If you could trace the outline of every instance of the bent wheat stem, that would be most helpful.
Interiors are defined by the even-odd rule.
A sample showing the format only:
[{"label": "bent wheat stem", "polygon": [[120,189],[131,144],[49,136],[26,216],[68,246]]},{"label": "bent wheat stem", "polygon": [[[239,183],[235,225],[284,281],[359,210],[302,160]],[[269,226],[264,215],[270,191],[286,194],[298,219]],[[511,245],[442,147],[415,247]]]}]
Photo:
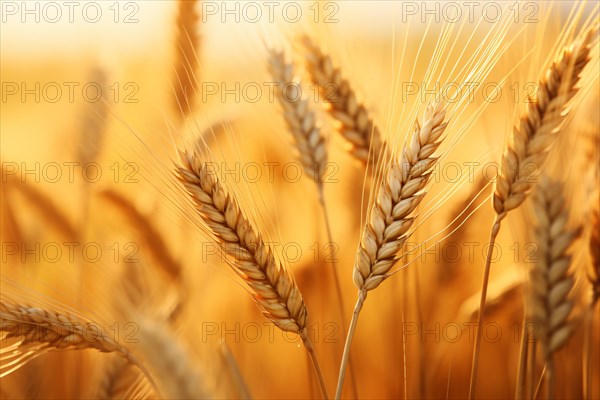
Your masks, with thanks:
[{"label": "bent wheat stem", "polygon": [[306,331],[300,332],[300,336],[312,362],[312,364],[315,370],[315,373],[318,379],[321,392],[323,399],[329,399],[328,395],[325,382],[318,361],[314,347],[312,343],[308,337]]}]

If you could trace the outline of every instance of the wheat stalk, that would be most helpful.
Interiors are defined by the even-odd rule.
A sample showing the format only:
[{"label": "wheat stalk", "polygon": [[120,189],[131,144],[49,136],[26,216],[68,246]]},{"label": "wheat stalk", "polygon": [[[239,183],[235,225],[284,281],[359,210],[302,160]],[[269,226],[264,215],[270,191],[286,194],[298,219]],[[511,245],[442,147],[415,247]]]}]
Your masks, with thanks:
[{"label": "wheat stalk", "polygon": [[503,155],[500,170],[495,182],[493,198],[493,207],[496,214],[491,230],[488,251],[486,257],[480,302],[480,309],[474,347],[469,390],[469,400],[473,399],[475,395],[479,355],[492,253],[495,241],[500,229],[501,222],[509,211],[516,209],[526,198],[532,188],[551,147],[555,141],[568,110],[568,104],[577,92],[576,85],[584,68],[590,59],[590,42],[597,29],[593,28],[565,49],[559,59],[552,64],[539,81],[537,98],[528,104],[528,109],[522,116],[518,127],[513,128],[512,139]]},{"label": "wheat stalk", "polygon": [[413,135],[401,154],[393,160],[380,184],[378,192],[370,210],[367,222],[363,230],[353,273],[354,282],[359,290],[358,297],[347,337],[338,380],[336,399],[341,397],[350,347],[360,312],[369,291],[375,289],[388,277],[388,273],[398,259],[398,253],[409,236],[409,230],[414,221],[414,213],[427,191],[426,187],[431,175],[431,170],[437,161],[433,154],[440,144],[447,125],[445,118],[445,110],[442,103],[435,103],[428,106],[424,114],[422,124],[415,122]]},{"label": "wheat stalk", "polygon": [[176,26],[177,26],[176,41],[176,59],[174,80],[175,96],[175,105],[181,112],[184,117],[192,112],[194,97],[198,88],[196,75],[198,67],[197,51],[200,41],[197,30],[197,26],[199,22],[199,16],[195,8],[199,2],[195,0],[179,0],[178,4]]},{"label": "wheat stalk", "polygon": [[[317,184],[319,200],[323,214],[329,242],[334,244],[331,226],[324,195],[323,176],[327,161],[326,141],[317,123],[315,114],[310,108],[308,102],[305,98],[297,98],[301,92],[289,93],[290,88],[299,88],[299,82],[295,81],[293,63],[286,62],[284,52],[272,50],[270,54],[269,65],[272,76],[279,85],[275,89],[275,94],[284,110],[284,117],[295,141],[301,162],[308,176],[312,176]],[[331,262],[332,269],[342,327],[345,329],[347,323],[344,314],[345,309],[342,290],[339,276],[337,262]],[[358,397],[352,360],[350,360],[350,371],[354,398]]]},{"label": "wheat stalk", "polygon": [[357,101],[357,97],[348,80],[343,77],[340,69],[335,67],[330,56],[324,53],[318,45],[308,37],[303,37],[303,43],[306,49],[306,60],[310,76],[314,83],[318,85],[321,94],[330,105],[329,112],[340,124],[340,133],[352,145],[351,152],[357,159],[365,163],[370,159],[375,163],[384,153],[384,147],[379,129],[375,124],[366,107]]},{"label": "wheat stalk", "polygon": [[568,207],[564,198],[564,188],[560,183],[547,180],[542,180],[533,198],[537,225],[535,231],[536,241],[539,247],[537,261],[530,274],[532,319],[536,324],[547,368],[546,384],[548,398],[553,396],[554,370],[553,355],[571,337],[572,329],[568,322],[568,318],[573,308],[573,304],[568,296],[574,285],[574,278],[568,271],[571,264],[571,256],[568,251],[582,231],[579,227],[574,229],[568,226]]},{"label": "wheat stalk", "polygon": [[191,197],[200,216],[213,233],[217,243],[220,243],[225,254],[229,256],[230,265],[252,290],[255,301],[266,317],[279,328],[285,331],[297,333],[302,339],[310,355],[320,382],[323,396],[327,397],[324,381],[317,362],[313,347],[307,335],[306,325],[308,314],[302,295],[290,271],[276,261],[273,252],[264,242],[261,235],[243,214],[236,199],[228,193],[213,171],[203,161],[198,152],[180,152],[181,166],[176,169],[178,177]]}]

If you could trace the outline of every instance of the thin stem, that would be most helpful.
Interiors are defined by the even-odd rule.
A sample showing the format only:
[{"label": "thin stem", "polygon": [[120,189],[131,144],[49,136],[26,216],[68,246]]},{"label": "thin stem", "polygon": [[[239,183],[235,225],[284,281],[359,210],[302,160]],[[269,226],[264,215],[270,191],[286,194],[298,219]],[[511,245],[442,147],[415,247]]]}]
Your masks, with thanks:
[{"label": "thin stem", "polygon": [[[420,373],[419,374],[419,388],[420,398],[427,398],[425,393],[426,389],[426,379],[425,379],[427,372],[425,366],[425,358],[426,360],[425,347],[427,346],[417,346]],[[415,297],[415,304],[417,316],[417,322],[418,326],[423,326],[424,320],[421,305],[419,278],[418,275],[418,268],[414,268],[414,273]]]},{"label": "thin stem", "polygon": [[[529,383],[529,398],[532,399],[534,398],[534,388],[533,383],[536,372],[537,360],[537,341],[534,339],[532,343],[531,350],[530,368],[528,377]],[[543,376],[545,374],[542,374],[542,378]],[[545,365],[544,368],[545,370]]]},{"label": "thin stem", "polygon": [[316,375],[318,379],[323,399],[328,400],[328,395],[326,386],[315,352],[314,347],[312,343],[305,332],[301,332],[300,336],[307,351],[310,356]]},{"label": "thin stem", "polygon": [[[402,314],[402,324],[403,328],[401,329],[402,333],[403,343],[402,341],[403,355],[403,380],[404,400],[408,400],[408,392],[407,363],[407,359],[406,342],[407,340],[404,327],[406,327],[406,319],[405,315],[407,315],[407,297],[408,289],[407,278],[406,274],[402,274]],[[406,261],[407,256],[405,252],[404,260],[406,264]]]},{"label": "thin stem", "polygon": [[312,365],[311,359],[307,351],[306,358],[306,363],[308,378],[309,380],[310,398],[313,398],[315,395],[315,382],[314,375],[311,373]]},{"label": "thin stem", "polygon": [[[338,265],[336,259],[332,258],[332,267],[339,311],[342,329],[346,329],[347,323],[345,315],[345,308],[340,280],[338,270]],[[318,184],[319,200],[324,217],[328,239],[329,243],[334,244],[329,215],[324,196],[323,186],[321,182]],[[353,363],[351,357],[349,360],[350,380],[353,393],[353,398],[358,398],[358,391],[356,381],[356,377]]]},{"label": "thin stem", "polygon": [[367,296],[367,291],[361,290],[358,294],[358,298],[355,307],[350,325],[345,343],[339,374],[335,397],[336,400],[339,400],[341,397],[345,376],[347,364],[348,364],[351,345],[357,324],[360,312],[363,306],[365,300]]},{"label": "thin stem", "polygon": [[548,366],[544,365],[540,378],[536,387],[535,392],[532,396],[532,400],[538,400],[541,392],[541,388],[544,381],[544,377],[545,377],[547,367]]},{"label": "thin stem", "polygon": [[552,359],[549,359],[546,364],[546,371],[545,376],[546,374],[546,399],[553,399],[555,395],[554,391],[555,389],[555,378],[554,363]]},{"label": "thin stem", "polygon": [[596,302],[592,302],[589,308],[586,313],[585,322],[583,344],[583,399],[590,399],[591,393],[591,359],[590,355],[592,350],[591,345],[591,332],[593,324],[593,318],[594,314],[593,312]]},{"label": "thin stem", "polygon": [[485,311],[485,307],[489,277],[491,266],[491,258],[496,238],[500,229],[500,226],[503,215],[497,215],[491,230],[488,250],[486,256],[485,265],[480,302],[476,336],[475,340],[469,390],[469,399],[473,400],[475,395],[477,374],[478,370],[478,363],[481,341],[483,327],[483,323]]},{"label": "thin stem", "polygon": [[236,387],[238,396],[241,399],[252,399],[250,392],[237,363],[229,347],[226,342],[222,342],[220,349],[223,357],[228,367]]},{"label": "thin stem", "polygon": [[524,308],[523,324],[521,334],[521,343],[519,357],[519,363],[518,367],[516,388],[515,397],[518,400],[523,400],[525,392],[525,385],[527,366],[528,346],[529,340],[529,336],[527,332],[527,312]]}]

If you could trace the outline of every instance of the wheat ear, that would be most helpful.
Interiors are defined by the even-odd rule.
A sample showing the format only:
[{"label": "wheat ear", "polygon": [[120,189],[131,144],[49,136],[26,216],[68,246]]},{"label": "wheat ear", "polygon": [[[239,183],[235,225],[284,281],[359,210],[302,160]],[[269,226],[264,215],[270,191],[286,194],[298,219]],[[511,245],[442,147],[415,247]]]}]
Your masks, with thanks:
[{"label": "wheat ear", "polygon": [[473,399],[475,395],[479,353],[485,312],[485,304],[491,264],[491,258],[495,241],[500,229],[501,222],[510,210],[517,208],[526,198],[533,186],[540,169],[544,163],[568,111],[568,104],[577,92],[576,85],[585,66],[590,59],[590,44],[596,28],[590,30],[581,38],[566,48],[559,59],[552,64],[539,81],[537,99],[529,103],[527,111],[522,116],[518,127],[514,127],[512,139],[503,155],[500,170],[495,182],[495,190],[493,196],[493,205],[496,215],[490,234],[489,245],[485,264],[480,302],[480,309],[474,347],[469,390],[469,400]]},{"label": "wheat ear", "polygon": [[131,367],[131,364],[121,358],[116,358],[110,362],[105,371],[99,384],[94,395],[97,399],[109,400],[107,399],[141,399],[149,397],[151,388],[139,373],[139,372]]},{"label": "wheat ear", "polygon": [[[312,176],[317,184],[319,199],[324,218],[329,242],[334,244],[329,216],[325,200],[323,184],[323,176],[327,161],[326,141],[317,123],[315,114],[310,108],[308,102],[305,98],[297,98],[302,94],[298,90],[299,82],[295,80],[293,63],[286,62],[284,52],[272,50],[270,54],[269,65],[271,73],[278,85],[275,89],[275,94],[284,110],[284,117],[295,141],[301,162],[308,176]],[[347,324],[344,312],[345,308],[337,263],[333,261],[331,264],[336,292],[339,311],[343,330]],[[350,359],[350,372],[354,398],[358,397],[353,363]],[[295,89],[295,93],[290,93],[290,88]]]},{"label": "wheat ear", "polygon": [[571,264],[571,256],[568,251],[581,232],[581,228],[570,228],[568,222],[568,208],[564,198],[564,188],[560,183],[542,180],[533,198],[537,225],[535,231],[536,241],[539,247],[537,261],[530,274],[532,318],[536,325],[546,364],[546,374],[547,398],[553,397],[554,372],[553,356],[558,349],[565,344],[572,334],[572,328],[568,323],[568,319],[573,307],[569,294],[574,284],[574,278],[568,271]]},{"label": "wheat ear", "polygon": [[199,2],[195,0],[179,0],[178,3],[177,19],[176,24],[177,28],[176,39],[176,61],[174,81],[175,95],[175,105],[181,112],[184,117],[192,112],[194,97],[198,88],[197,80],[196,76],[198,67],[197,48],[198,50],[200,40],[198,35],[197,28],[199,21],[199,16],[195,8]]},{"label": "wheat ear", "polygon": [[231,266],[253,291],[254,300],[267,318],[282,330],[297,333],[302,339],[310,355],[321,385],[323,396],[327,397],[324,381],[314,353],[314,349],[307,335],[306,325],[308,314],[302,295],[291,273],[276,261],[272,251],[264,242],[261,235],[243,214],[235,197],[229,194],[216,175],[202,159],[197,152],[180,152],[181,166],[176,169],[178,177],[191,197],[200,216],[213,233],[217,243],[221,244]]},{"label": "wheat ear", "polygon": [[51,226],[61,235],[65,238],[70,241],[76,242],[79,237],[78,228],[50,197],[40,190],[34,185],[23,182],[13,177],[9,176],[7,179],[7,187],[13,187],[23,195],[33,208],[38,210],[46,226]]},{"label": "wheat ear", "polygon": [[357,101],[357,97],[348,80],[343,77],[339,68],[334,67],[331,57],[323,52],[319,46],[308,37],[303,37],[303,43],[306,49],[306,59],[308,70],[312,80],[319,88],[321,94],[330,105],[329,112],[340,124],[340,133],[352,145],[351,152],[355,158],[365,163],[370,159],[375,163],[385,153],[380,132],[365,106]]},{"label": "wheat ear", "polygon": [[298,156],[306,173],[314,179],[318,186],[320,194],[322,192],[322,183],[324,169],[327,159],[326,141],[317,122],[315,114],[311,109],[306,98],[302,98],[299,83],[295,80],[293,63],[287,63],[283,52],[271,50],[269,60],[270,71],[278,86],[274,87],[275,94],[284,111],[284,118],[291,132],[298,150]]},{"label": "wheat ear", "polygon": [[[10,357],[3,357],[6,367],[12,369],[2,372],[0,376],[5,376],[17,369],[28,360],[35,356],[51,350],[74,349],[78,350],[93,349],[106,353],[116,353],[140,369],[153,385],[152,378],[128,349],[111,338],[97,323],[69,314],[19,303],[2,295],[0,302],[0,322],[1,340],[19,338],[18,342],[11,346],[3,347],[1,354],[10,353]],[[28,347],[26,354],[22,355],[19,348]],[[10,362],[13,358],[15,362]]]},{"label": "wheat ear", "polygon": [[168,399],[200,399],[211,398],[204,387],[200,375],[193,367],[188,356],[179,339],[172,334],[170,330],[164,328],[164,324],[144,320],[139,323],[139,338],[138,345],[140,353],[156,378],[156,384],[161,396]]},{"label": "wheat ear", "polygon": [[346,341],[339,374],[336,399],[340,399],[344,381],[346,366],[354,333],[360,312],[369,291],[379,286],[398,259],[398,253],[409,236],[409,230],[414,221],[414,213],[427,191],[426,187],[437,159],[433,154],[440,144],[446,127],[444,106],[440,103],[434,103],[427,107],[421,124],[415,122],[413,135],[401,154],[393,160],[380,184],[379,189],[370,210],[366,225],[363,229],[361,242],[358,251],[353,273],[354,282],[359,290],[358,297]]}]

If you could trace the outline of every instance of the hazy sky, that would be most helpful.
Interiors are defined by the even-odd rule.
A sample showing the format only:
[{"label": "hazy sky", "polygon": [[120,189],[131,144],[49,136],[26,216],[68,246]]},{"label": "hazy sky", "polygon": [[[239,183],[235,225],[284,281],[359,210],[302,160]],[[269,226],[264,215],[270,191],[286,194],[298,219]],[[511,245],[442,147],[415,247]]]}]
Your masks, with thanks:
[{"label": "hazy sky", "polygon": [[[162,1],[158,0],[132,1],[123,0],[77,1],[9,1],[1,0],[0,7],[2,23],[0,40],[3,58],[10,59],[25,57],[43,58],[58,55],[99,53],[111,57],[149,51],[170,42],[175,16],[175,0]],[[470,14],[479,19],[484,12],[492,19],[499,3],[503,7],[515,3],[506,1],[470,2],[479,4],[470,9],[460,2],[450,1],[441,2],[431,1],[424,5],[423,1],[347,1],[333,2],[306,0],[294,1],[202,1],[205,21],[210,27],[212,46],[217,48],[237,45],[235,40],[260,40],[274,28],[294,28],[298,26],[321,25],[326,28],[358,30],[375,34],[388,34],[402,22],[403,16],[437,8],[440,16],[449,16],[458,9],[464,19]],[[535,12],[531,1],[521,4],[518,17],[522,19]],[[554,4],[572,5],[572,1],[554,2]],[[295,20],[299,10],[302,15]]]}]

